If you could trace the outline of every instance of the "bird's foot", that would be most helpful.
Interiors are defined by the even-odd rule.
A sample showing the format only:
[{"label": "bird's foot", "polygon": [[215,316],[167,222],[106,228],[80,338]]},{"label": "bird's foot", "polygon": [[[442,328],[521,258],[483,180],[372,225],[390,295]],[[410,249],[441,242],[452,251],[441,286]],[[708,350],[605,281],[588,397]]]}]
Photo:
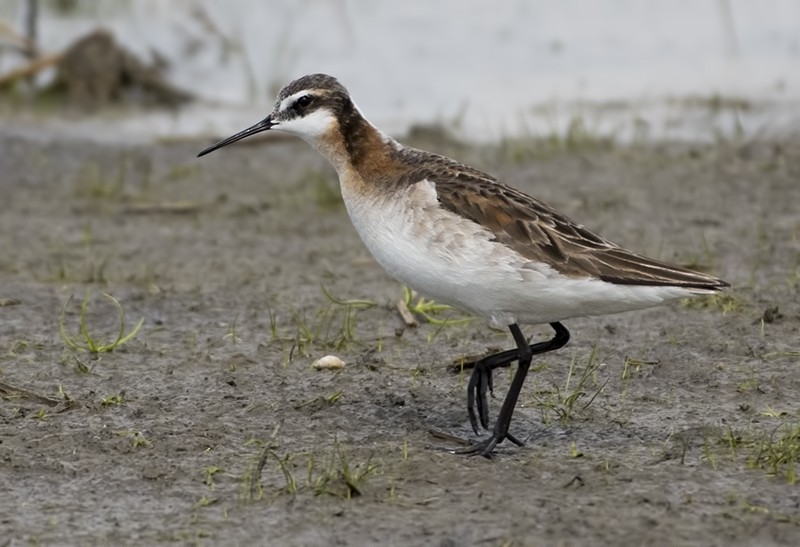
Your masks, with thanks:
[{"label": "bird's foot", "polygon": [[493,431],[490,436],[464,448],[452,450],[450,453],[474,456],[472,455],[478,455],[490,458],[492,452],[496,446],[506,439],[521,447],[525,445],[510,433],[500,434]]}]

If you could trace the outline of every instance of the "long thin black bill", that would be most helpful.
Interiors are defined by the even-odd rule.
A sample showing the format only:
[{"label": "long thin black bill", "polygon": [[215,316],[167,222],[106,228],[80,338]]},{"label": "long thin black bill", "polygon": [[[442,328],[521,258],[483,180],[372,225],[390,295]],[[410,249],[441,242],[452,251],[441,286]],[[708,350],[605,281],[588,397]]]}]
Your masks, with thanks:
[{"label": "long thin black bill", "polygon": [[271,116],[267,116],[266,118],[254,125],[209,147],[200,152],[197,157],[201,157],[211,152],[245,138],[264,131],[268,130],[275,125],[271,120]]}]

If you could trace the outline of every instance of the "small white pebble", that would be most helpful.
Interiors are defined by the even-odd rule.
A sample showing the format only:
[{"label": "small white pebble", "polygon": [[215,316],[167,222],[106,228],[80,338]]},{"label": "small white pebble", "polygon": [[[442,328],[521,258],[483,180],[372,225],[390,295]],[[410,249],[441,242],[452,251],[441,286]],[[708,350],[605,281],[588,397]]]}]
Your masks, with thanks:
[{"label": "small white pebble", "polygon": [[345,363],[339,357],[332,355],[327,355],[320,358],[313,362],[311,366],[316,370],[339,370],[345,367]]}]

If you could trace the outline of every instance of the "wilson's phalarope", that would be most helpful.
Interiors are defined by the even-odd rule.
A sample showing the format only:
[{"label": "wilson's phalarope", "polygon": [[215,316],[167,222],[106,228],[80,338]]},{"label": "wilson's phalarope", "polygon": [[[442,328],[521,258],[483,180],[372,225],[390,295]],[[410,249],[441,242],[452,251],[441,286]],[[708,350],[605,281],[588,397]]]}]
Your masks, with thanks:
[{"label": "wilson's phalarope", "polygon": [[[281,90],[272,112],[264,120],[200,152],[200,156],[247,137],[273,128],[302,137],[331,162],[339,176],[343,200],[355,228],[376,260],[395,278],[423,294],[487,318],[493,325],[509,327],[518,348],[486,357],[475,364],[468,386],[468,415],[477,435],[479,423],[488,430],[487,392],[492,391],[492,370],[516,360],[519,365],[490,436],[459,452],[487,455],[504,439],[522,445],[508,430],[513,412],[533,355],[561,348],[569,341],[569,332],[559,321],[574,317],[607,314],[649,307],[690,295],[716,292],[729,284],[715,277],[646,258],[609,242],[540,201],[502,183],[487,174],[443,156],[403,146],[366,121],[344,88],[334,77],[316,73],[295,80]],[[556,333],[552,339],[529,345],[517,324],[538,324],[549,323]]]}]

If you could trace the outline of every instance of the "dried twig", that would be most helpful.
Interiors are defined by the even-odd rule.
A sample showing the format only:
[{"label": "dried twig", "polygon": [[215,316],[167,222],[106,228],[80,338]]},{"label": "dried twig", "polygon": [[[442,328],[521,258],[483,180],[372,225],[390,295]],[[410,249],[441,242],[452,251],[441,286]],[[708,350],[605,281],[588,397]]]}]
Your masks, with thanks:
[{"label": "dried twig", "polygon": [[27,78],[36,74],[42,70],[55,65],[63,58],[63,52],[50,54],[37,58],[30,62],[22,66],[12,70],[5,74],[0,76],[0,87],[7,85],[23,78]]},{"label": "dried twig", "polygon": [[418,321],[411,312],[408,307],[404,299],[399,299],[396,304],[396,307],[406,326],[413,328],[418,326]]},{"label": "dried twig", "polygon": [[14,386],[4,382],[0,382],[0,395],[9,398],[21,398],[31,400],[52,407],[61,407],[58,411],[66,410],[76,405],[76,402],[68,399],[59,399],[45,396],[21,387]]}]

